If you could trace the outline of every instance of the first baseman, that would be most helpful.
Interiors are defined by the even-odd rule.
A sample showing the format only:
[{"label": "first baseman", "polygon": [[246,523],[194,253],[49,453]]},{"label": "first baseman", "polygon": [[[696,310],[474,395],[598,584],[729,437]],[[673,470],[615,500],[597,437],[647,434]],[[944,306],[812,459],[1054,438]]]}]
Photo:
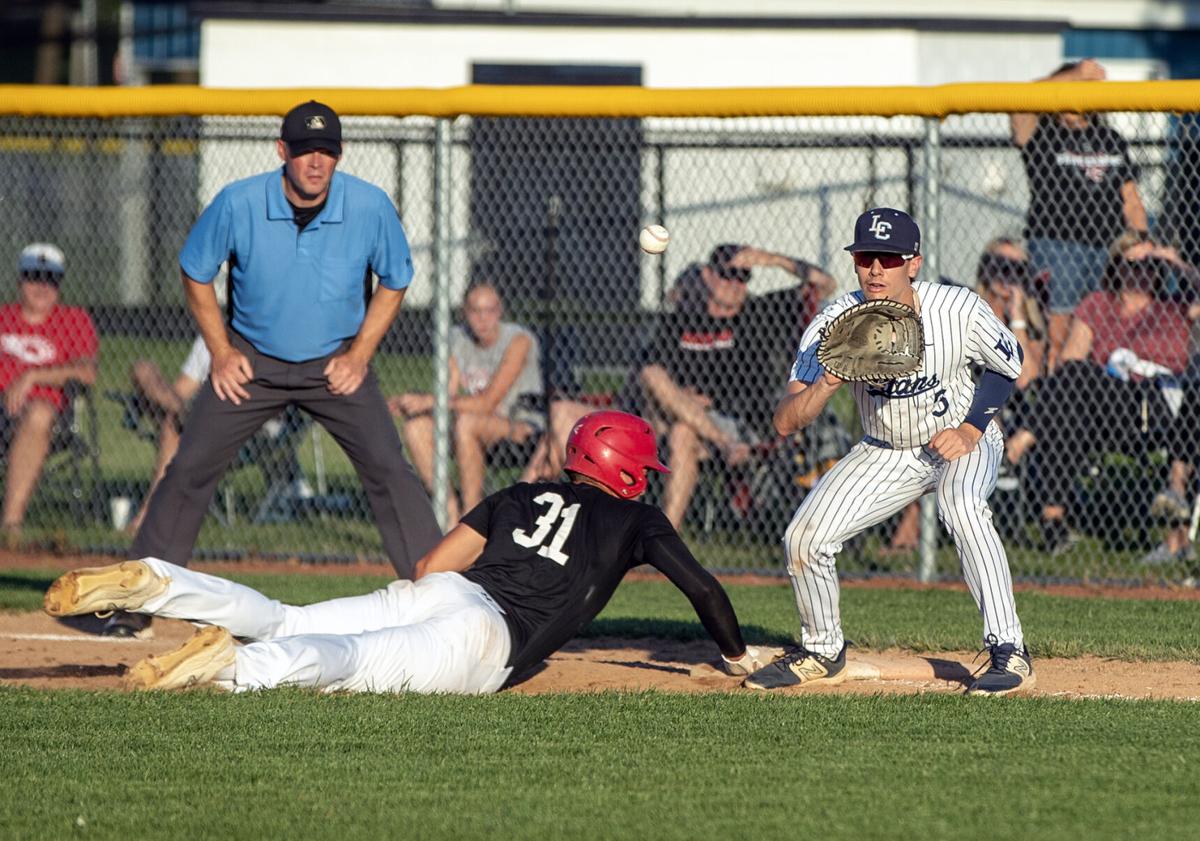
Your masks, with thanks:
[{"label": "first baseman", "polygon": [[[213,682],[235,691],[292,685],[344,691],[490,693],[516,679],[577,634],[603,608],[628,570],[645,562],[659,570],[686,595],[722,653],[726,672],[743,676],[769,662],[770,652],[745,645],[732,607],[721,585],[698,564],[660,509],[634,500],[646,490],[647,470],[666,471],[657,454],[654,432],[644,419],[607,410],[581,418],[570,435],[564,468],[572,481],[514,485],[482,501],[416,566],[416,581],[399,580],[373,593],[300,607],[281,604],[245,586],[151,558],[70,572],[51,585],[44,600],[46,611],[57,617],[116,609],[196,621],[208,625],[180,649],[136,663],[126,678],[131,688],[173,688]],[[235,646],[233,635],[253,642]]]},{"label": "first baseman", "polygon": [[[784,536],[787,562],[802,626],[801,647],[746,679],[750,688],[765,689],[820,682],[837,683],[845,678],[845,645],[840,618],[836,557],[846,540],[893,515],[929,490],[935,491],[939,517],[954,539],[965,579],[983,617],[984,644],[990,656],[989,668],[967,689],[969,694],[1002,695],[1031,687],[1035,678],[1015,606],[1006,552],[993,525],[988,504],[1003,453],[1003,436],[993,419],[1012,392],[1024,356],[1018,341],[976,293],[964,287],[914,281],[921,267],[919,227],[904,211],[879,207],[859,216],[850,250],[860,288],[835,300],[814,319],[803,335],[785,398],[777,406],[773,422],[780,435],[789,435],[811,423],[843,384],[816,361],[822,329],[846,309],[865,300],[892,299],[914,308],[922,321],[925,343],[922,365],[915,374],[880,384],[851,383],[865,436],[815,487],[796,512]],[[975,364],[984,368],[977,382],[971,372]]]}]

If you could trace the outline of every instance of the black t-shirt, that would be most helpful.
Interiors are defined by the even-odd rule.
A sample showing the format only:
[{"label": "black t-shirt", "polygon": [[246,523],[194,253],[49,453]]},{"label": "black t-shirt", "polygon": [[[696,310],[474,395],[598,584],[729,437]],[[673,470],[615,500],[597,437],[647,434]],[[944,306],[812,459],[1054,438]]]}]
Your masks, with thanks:
[{"label": "black t-shirt", "polygon": [[656,323],[654,332],[643,353],[642,365],[654,363],[662,365],[678,385],[696,390],[712,399],[714,410],[733,416],[742,416],[746,410],[746,404],[762,397],[751,394],[744,384],[743,377],[748,365],[748,348],[744,326],[744,310],[729,318],[714,318],[704,306],[683,308],[663,314]]},{"label": "black t-shirt", "polygon": [[460,520],[487,539],[482,555],[462,575],[483,587],[503,610],[513,639],[509,662],[515,678],[569,641],[601,611],[628,570],[646,562],[659,570],[686,594],[723,653],[733,656],[744,649],[735,615],[722,588],[693,558],[663,513],[651,505],[617,498],[584,483],[518,483],[489,497]]},{"label": "black t-shirt", "polygon": [[1083,129],[1073,130],[1061,124],[1056,118],[1042,116],[1032,136],[1022,149],[1022,157],[1029,184],[1030,198],[1025,237],[1061,239],[1106,248],[1126,227],[1120,190],[1122,185],[1137,178],[1137,169],[1130,160],[1127,143],[1119,133],[1105,125],[1091,122]]}]

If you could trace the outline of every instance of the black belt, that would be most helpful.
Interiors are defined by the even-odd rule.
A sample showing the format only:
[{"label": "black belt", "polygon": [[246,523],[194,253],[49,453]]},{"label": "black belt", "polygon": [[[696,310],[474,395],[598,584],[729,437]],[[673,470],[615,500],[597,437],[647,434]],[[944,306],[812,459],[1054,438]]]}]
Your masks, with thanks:
[{"label": "black belt", "polygon": [[862,442],[869,445],[883,449],[894,449],[894,446],[890,443],[874,437],[872,436],[864,436]]}]

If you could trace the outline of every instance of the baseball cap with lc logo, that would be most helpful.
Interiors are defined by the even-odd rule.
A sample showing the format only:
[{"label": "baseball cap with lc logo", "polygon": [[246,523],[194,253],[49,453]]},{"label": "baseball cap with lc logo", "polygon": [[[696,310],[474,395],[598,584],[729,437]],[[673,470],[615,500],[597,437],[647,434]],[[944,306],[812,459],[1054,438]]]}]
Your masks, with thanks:
[{"label": "baseball cap with lc logo", "polygon": [[280,135],[293,156],[314,150],[325,150],[337,155],[341,154],[341,141],[342,137],[340,120],[332,108],[313,99],[293,108],[284,117]]},{"label": "baseball cap with lc logo", "polygon": [[905,255],[920,255],[920,231],[914,220],[905,212],[891,208],[881,207],[871,209],[860,215],[856,221],[854,242],[843,249],[850,252],[869,251],[895,253]]}]

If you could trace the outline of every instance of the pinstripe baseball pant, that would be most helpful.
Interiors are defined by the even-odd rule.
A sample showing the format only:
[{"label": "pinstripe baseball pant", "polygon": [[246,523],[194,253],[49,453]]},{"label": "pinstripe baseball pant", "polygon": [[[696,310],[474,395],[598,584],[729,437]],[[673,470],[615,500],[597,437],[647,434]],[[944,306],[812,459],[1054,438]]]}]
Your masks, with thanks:
[{"label": "pinstripe baseball pant", "polygon": [[935,490],[939,518],[954,540],[964,577],[983,618],[984,636],[1023,647],[1021,627],[1016,612],[1006,552],[994,527],[987,500],[995,486],[1000,458],[1003,454],[1003,437],[996,424],[990,424],[974,451],[949,463],[928,449],[892,449],[865,441],[858,444],[821,479],[797,510],[784,536],[787,564],[801,621],[803,646],[816,653],[835,658],[843,645],[836,558],[846,540],[893,515],[929,490]]}]

